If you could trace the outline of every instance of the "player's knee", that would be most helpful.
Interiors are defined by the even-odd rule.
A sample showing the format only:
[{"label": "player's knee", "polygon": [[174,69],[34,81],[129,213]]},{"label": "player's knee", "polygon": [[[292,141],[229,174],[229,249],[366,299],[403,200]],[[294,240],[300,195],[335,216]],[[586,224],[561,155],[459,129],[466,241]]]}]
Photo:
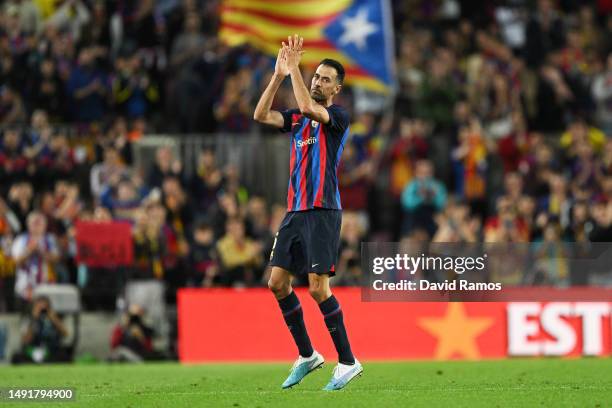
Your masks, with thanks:
[{"label": "player's knee", "polygon": [[309,285],[309,292],[312,298],[319,303],[323,301],[328,297],[327,292],[328,292],[326,288],[320,285],[316,284],[313,284]]},{"label": "player's knee", "polygon": [[276,295],[288,295],[290,291],[290,283],[283,280],[271,278],[268,281],[268,288]]}]

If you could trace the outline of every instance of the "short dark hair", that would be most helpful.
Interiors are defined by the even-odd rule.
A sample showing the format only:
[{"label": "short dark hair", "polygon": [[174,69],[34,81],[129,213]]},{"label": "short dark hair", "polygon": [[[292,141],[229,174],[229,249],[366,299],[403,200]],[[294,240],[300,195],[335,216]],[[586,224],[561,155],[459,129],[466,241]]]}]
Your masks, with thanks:
[{"label": "short dark hair", "polygon": [[335,69],[337,73],[337,79],[338,83],[342,85],[344,80],[345,74],[345,70],[341,63],[333,59],[326,58],[321,61],[320,64],[321,65],[329,66]]}]

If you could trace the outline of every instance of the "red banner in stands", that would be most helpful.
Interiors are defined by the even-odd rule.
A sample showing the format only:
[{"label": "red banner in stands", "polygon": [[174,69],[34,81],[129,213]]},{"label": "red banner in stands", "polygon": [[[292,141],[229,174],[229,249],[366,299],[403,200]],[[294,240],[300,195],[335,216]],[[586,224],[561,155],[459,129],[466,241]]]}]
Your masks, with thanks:
[{"label": "red banner in stands", "polygon": [[[542,355],[579,356],[584,355],[607,356],[611,354],[611,302],[558,302],[438,303],[362,302],[360,288],[335,288],[334,293],[344,309],[344,318],[353,350],[358,358],[386,360],[399,359],[479,359]],[[190,363],[212,361],[289,361],[296,357],[297,351],[272,293],[264,289],[235,290],[231,289],[183,289],[178,294],[179,332],[179,354],[182,362]],[[306,324],[314,347],[332,362],[336,359],[336,353],[318,307],[305,290],[296,290],[304,310]]]},{"label": "red banner in stands", "polygon": [[76,227],[77,261],[92,267],[111,267],[131,265],[133,261],[133,244],[130,224],[123,222],[106,222],[102,223],[94,222],[77,222]]}]

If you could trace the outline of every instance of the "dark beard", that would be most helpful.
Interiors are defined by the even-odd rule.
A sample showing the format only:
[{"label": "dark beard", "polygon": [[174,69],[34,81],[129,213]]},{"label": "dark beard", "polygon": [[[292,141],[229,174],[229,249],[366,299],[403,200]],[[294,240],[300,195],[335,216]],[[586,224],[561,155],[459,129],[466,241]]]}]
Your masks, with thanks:
[{"label": "dark beard", "polygon": [[322,102],[324,102],[328,99],[321,94],[322,93],[317,93],[311,92],[311,96],[313,100],[319,103]]}]

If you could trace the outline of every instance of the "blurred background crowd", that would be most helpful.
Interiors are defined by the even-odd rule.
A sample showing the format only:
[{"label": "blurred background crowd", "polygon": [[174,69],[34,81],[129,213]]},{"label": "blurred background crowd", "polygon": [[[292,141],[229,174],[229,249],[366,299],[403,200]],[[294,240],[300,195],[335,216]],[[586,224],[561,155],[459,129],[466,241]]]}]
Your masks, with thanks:
[{"label": "blurred background crowd", "polygon": [[[213,141],[217,135],[240,134],[243,139],[280,137],[252,121],[253,108],[272,71],[273,59],[248,46],[229,48],[218,37],[220,0],[130,0],[16,0],[2,2],[0,16],[0,311],[22,310],[32,302],[34,288],[41,283],[71,283],[79,287],[87,310],[115,310],[124,283],[137,279],[153,279],[165,282],[167,303],[175,303],[177,287],[264,286],[267,260],[285,207],[283,192],[272,196],[249,184],[237,164],[224,162],[213,142],[186,157],[182,150],[158,145],[148,161],[136,162],[135,153],[150,134],[171,134],[180,142],[188,134]],[[608,1],[551,0],[525,1],[394,0],[393,9],[398,88],[389,95],[375,94],[354,84],[346,86],[335,102],[349,108],[353,122],[339,171],[344,214],[336,285],[358,285],[362,274],[359,259],[361,241],[478,242],[540,242],[546,244],[546,256],[563,253],[565,242],[612,242],[612,4]],[[75,225],[78,220],[101,222],[120,220],[131,223],[135,264],[120,268],[91,268],[76,261]],[[573,277],[565,268],[556,268],[544,274],[545,284],[568,284]],[[275,109],[295,106],[290,83],[284,84],[275,100]],[[275,176],[286,181],[288,169]],[[313,67],[303,68],[308,81]]]}]

